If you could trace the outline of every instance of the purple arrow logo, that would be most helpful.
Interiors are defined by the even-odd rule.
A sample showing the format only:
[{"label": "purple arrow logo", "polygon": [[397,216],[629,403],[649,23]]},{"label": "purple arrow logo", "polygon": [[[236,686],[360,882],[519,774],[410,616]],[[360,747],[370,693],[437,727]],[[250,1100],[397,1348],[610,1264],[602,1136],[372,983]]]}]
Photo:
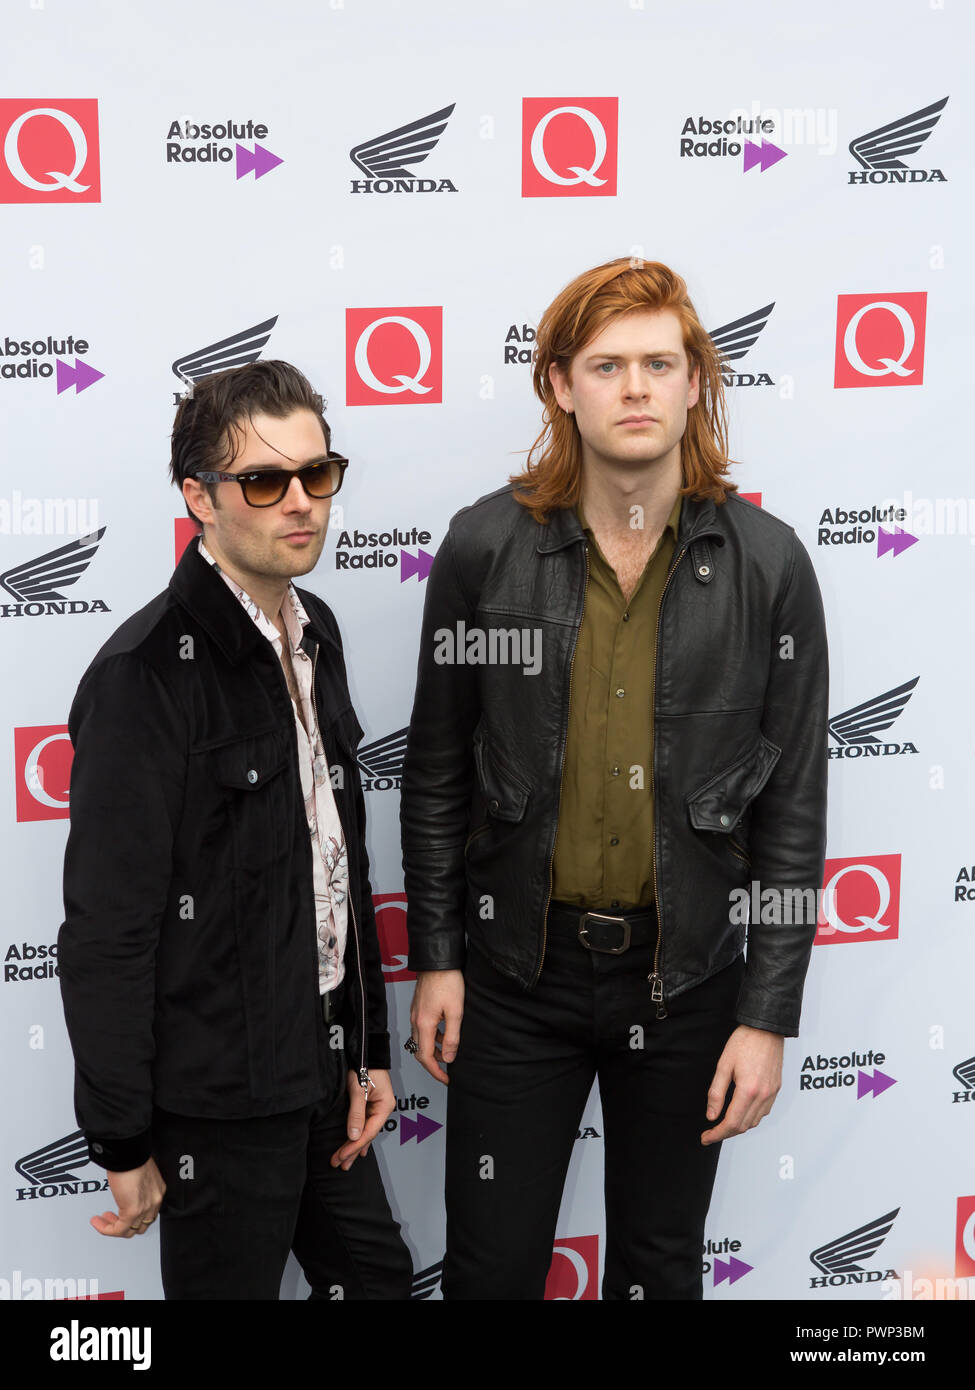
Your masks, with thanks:
[{"label": "purple arrow logo", "polygon": [[787,155],[786,151],[763,139],[760,147],[751,141],[745,141],[743,172],[747,172],[757,164],[763,173]]},{"label": "purple arrow logo", "polygon": [[715,1257],[714,1266],[714,1287],[726,1279],[732,1284],[752,1270],[752,1266],[732,1256],[728,1262]]},{"label": "purple arrow logo", "polygon": [[238,181],[253,170],[257,180],[285,161],[279,157],[256,142],[253,153],[246,146],[236,143],[236,177]]},{"label": "purple arrow logo", "polygon": [[891,550],[895,557],[917,542],[918,538],[895,525],[891,530],[887,530],[883,527],[878,527],[878,543],[877,554],[878,558]]},{"label": "purple arrow logo", "polygon": [[98,371],[76,357],[74,367],[60,359],[56,359],[56,369],[57,395],[75,385],[76,395],[104,377],[104,373]]},{"label": "purple arrow logo", "polygon": [[896,1079],[885,1074],[875,1068],[872,1075],[862,1070],[858,1071],[857,1090],[857,1100],[861,1099],[866,1095],[871,1095],[876,1098],[890,1087],[896,1083]]},{"label": "purple arrow logo", "polygon": [[427,578],[435,557],[421,548],[418,553],[418,557],[414,557],[410,552],[401,549],[401,583],[416,574],[420,583]]},{"label": "purple arrow logo", "polygon": [[418,1144],[444,1126],[438,1122],[434,1121],[421,1112],[417,1116],[415,1120],[405,1114],[401,1116],[400,1141],[401,1146],[416,1136]]}]

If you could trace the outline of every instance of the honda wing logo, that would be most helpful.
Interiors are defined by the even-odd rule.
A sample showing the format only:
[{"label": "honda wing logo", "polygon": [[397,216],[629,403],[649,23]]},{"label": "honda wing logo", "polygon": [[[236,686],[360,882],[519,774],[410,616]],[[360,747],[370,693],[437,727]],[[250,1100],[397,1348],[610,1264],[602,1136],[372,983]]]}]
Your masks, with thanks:
[{"label": "honda wing logo", "polygon": [[918,752],[913,743],[884,742],[878,735],[888,730],[902,712],[920,678],[916,677],[902,685],[833,717],[828,722],[829,733],[836,743],[827,749],[829,759],[885,755]]},{"label": "honda wing logo", "polygon": [[88,1143],[82,1131],[77,1131],[26,1156],[15,1163],[15,1170],[33,1186],[78,1181],[77,1174],[72,1170],[90,1163]]},{"label": "honda wing logo", "polygon": [[0,576],[0,586],[21,603],[43,603],[63,600],[64,596],[58,590],[76,583],[91,562],[106,528],[102,527],[96,532],[9,570]]},{"label": "honda wing logo", "polygon": [[415,121],[364,142],[350,151],[351,161],[371,179],[411,178],[414,174],[407,166],[423,162],[438,142],[456,103],[452,104]]},{"label": "honda wing logo", "polygon": [[441,1279],[444,1260],[442,1260],[414,1274],[410,1299],[419,1300],[429,1299],[436,1291]]},{"label": "honda wing logo", "polygon": [[951,1071],[954,1076],[967,1092],[975,1092],[975,1056],[956,1065]]},{"label": "honda wing logo", "polygon": [[173,373],[191,389],[196,382],[220,370],[245,365],[258,360],[278,319],[276,315],[269,319],[224,339],[192,352],[172,364]]},{"label": "honda wing logo", "polygon": [[898,1208],[854,1231],[834,1239],[811,1253],[809,1257],[814,1266],[822,1272],[824,1277],[811,1279],[811,1287],[822,1287],[865,1282],[877,1282],[892,1275],[892,1271],[864,1269],[862,1262],[870,1260],[881,1246],[899,1212]]},{"label": "honda wing logo", "polygon": [[406,748],[408,728],[404,728],[359,749],[358,761],[362,776],[363,790],[383,790],[398,789],[400,785]]},{"label": "honda wing logo", "polygon": [[906,169],[901,159],[915,154],[928,138],[938,121],[949,98],[945,97],[939,101],[856,138],[849,146],[849,151],[864,170],[886,171]]},{"label": "honda wing logo", "polygon": [[753,346],[761,332],[765,327],[774,306],[774,302],[752,313],[712,331],[710,336],[721,357],[723,362],[733,362],[743,358]]}]

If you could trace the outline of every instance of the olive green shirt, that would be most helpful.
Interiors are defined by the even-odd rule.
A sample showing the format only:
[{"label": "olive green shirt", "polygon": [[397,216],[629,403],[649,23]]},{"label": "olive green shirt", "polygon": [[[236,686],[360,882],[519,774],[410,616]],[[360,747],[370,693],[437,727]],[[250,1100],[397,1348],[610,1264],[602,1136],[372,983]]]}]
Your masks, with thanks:
[{"label": "olive green shirt", "polygon": [[577,513],[587,535],[589,573],[579,636],[572,668],[568,726],[552,877],[552,899],[606,911],[649,906],[654,902],[652,749],[653,745],[653,688],[659,606],[676,544],[681,504],[679,494],[661,536],[628,603],[624,599],[614,570],[602,554],[579,506]]}]

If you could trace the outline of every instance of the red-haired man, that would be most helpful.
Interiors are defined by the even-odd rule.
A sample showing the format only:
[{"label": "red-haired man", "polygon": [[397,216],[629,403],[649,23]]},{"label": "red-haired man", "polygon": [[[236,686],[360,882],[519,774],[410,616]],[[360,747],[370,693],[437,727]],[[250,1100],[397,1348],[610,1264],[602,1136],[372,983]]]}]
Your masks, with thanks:
[{"label": "red-haired man", "polygon": [[[599,1078],[605,1140],[607,1226],[604,1298],[701,1298],[703,1230],[722,1139],[754,1127],[770,1110],[780,1084],[783,1037],[796,1034],[825,846],[827,651],[821,600],[810,560],[790,527],[738,497],[729,481],[721,361],[678,276],[661,264],[618,260],[585,273],[565,288],[541,319],[533,378],[545,421],[523,474],[455,516],[428,581],[416,697],[403,782],[404,851],[412,965],[419,973],[408,1050],[450,1087],[448,1105],[446,1298],[542,1298],[569,1157],[593,1078]],[[753,880],[772,909],[750,924],[747,957],[741,900]]]}]

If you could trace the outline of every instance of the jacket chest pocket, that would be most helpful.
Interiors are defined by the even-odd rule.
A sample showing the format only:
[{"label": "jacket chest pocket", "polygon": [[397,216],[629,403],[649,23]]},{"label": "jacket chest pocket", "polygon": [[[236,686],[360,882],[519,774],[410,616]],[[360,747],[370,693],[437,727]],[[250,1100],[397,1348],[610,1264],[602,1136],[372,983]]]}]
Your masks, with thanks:
[{"label": "jacket chest pocket", "polygon": [[246,869],[273,864],[286,850],[291,838],[294,812],[288,796],[293,790],[289,767],[294,753],[285,735],[276,730],[224,743],[206,750],[209,774],[220,801],[234,845],[237,866]]}]

